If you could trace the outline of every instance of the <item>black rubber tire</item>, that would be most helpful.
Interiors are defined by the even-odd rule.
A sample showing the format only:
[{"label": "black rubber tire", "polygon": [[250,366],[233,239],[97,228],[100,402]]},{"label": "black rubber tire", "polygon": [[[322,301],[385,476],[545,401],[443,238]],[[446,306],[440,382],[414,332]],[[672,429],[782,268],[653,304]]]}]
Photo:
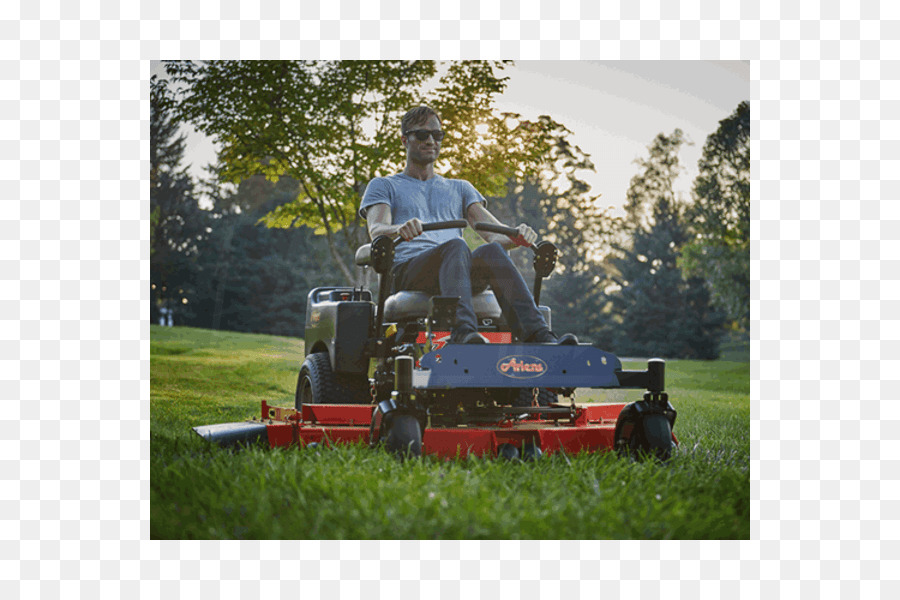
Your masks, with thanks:
[{"label": "black rubber tire", "polygon": [[386,448],[401,458],[413,458],[421,456],[422,448],[422,435],[421,424],[415,416],[410,414],[401,414],[393,417],[389,430],[384,438]]},{"label": "black rubber tire", "polygon": [[315,353],[308,356],[303,363],[299,372],[295,396],[295,409],[300,410],[303,404],[327,404],[334,403],[335,382],[328,355],[324,353]]},{"label": "black rubber tire", "polygon": [[633,455],[638,456],[642,454],[648,454],[662,461],[669,460],[673,445],[671,428],[668,419],[662,414],[650,414],[644,416],[637,425],[631,440],[630,447]]},{"label": "black rubber tire", "polygon": [[367,404],[371,401],[368,390],[368,380],[364,377],[352,377],[346,376],[336,377],[332,371],[328,353],[320,352],[309,355],[302,365],[299,373],[295,395],[295,408],[300,411],[302,404]]},{"label": "black rubber tire", "polygon": [[520,460],[520,453],[518,448],[510,443],[505,443],[498,446],[497,455],[499,459],[511,461],[516,461]]},{"label": "black rubber tire", "polygon": [[540,460],[543,455],[541,448],[533,444],[526,444],[522,450],[522,460],[525,462],[534,462]]},{"label": "black rubber tire", "polygon": [[664,413],[638,410],[638,403],[632,403],[625,406],[617,419],[614,436],[616,451],[622,456],[637,460],[649,457],[654,457],[665,462],[671,455],[674,444],[672,437],[672,424]]}]

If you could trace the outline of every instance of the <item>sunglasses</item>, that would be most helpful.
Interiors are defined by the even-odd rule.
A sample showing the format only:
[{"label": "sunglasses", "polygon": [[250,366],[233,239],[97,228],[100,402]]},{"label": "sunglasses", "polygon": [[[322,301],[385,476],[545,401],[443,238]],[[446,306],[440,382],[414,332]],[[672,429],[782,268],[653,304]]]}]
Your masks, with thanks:
[{"label": "sunglasses", "polygon": [[432,130],[421,129],[417,130],[412,130],[408,131],[403,135],[409,136],[413,134],[418,141],[425,141],[430,135],[434,140],[436,142],[441,142],[444,136],[444,132],[441,130]]}]

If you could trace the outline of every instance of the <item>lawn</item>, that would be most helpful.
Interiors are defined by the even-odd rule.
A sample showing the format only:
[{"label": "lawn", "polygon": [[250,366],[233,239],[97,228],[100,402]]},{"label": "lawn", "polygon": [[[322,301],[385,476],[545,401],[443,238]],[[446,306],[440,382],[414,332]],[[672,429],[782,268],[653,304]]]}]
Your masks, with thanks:
[{"label": "lawn", "polygon": [[[155,539],[748,539],[750,534],[750,490],[749,361],[668,361],[667,388],[678,415],[674,431],[681,444],[668,464],[634,463],[611,454],[553,455],[531,464],[472,458],[445,462],[430,458],[402,463],[385,453],[357,445],[314,450],[252,448],[232,452],[209,444],[191,431],[193,426],[243,420],[258,413],[262,399],[274,405],[292,406],[297,371],[303,358],[303,341],[282,337],[151,326],[151,537]],[[640,391],[578,390],[578,402],[630,401],[640,398]],[[646,368],[644,363],[625,363],[625,368]]]}]

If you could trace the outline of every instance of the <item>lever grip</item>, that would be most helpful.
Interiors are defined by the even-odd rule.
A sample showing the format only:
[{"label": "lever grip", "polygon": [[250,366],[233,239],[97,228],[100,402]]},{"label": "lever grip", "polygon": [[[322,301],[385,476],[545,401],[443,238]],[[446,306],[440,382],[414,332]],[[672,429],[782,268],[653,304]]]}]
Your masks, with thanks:
[{"label": "lever grip", "polygon": [[447,229],[465,228],[468,224],[467,220],[452,220],[450,221],[422,224],[423,231],[427,231]]},{"label": "lever grip", "polygon": [[[480,222],[473,225],[474,229],[488,232],[502,234],[514,239],[519,237],[519,232],[516,228],[490,223]],[[530,243],[527,247],[534,249],[535,245]]]},{"label": "lever grip", "polygon": [[520,234],[517,229],[503,225],[494,224],[492,223],[481,222],[474,224],[474,229],[494,233],[502,234],[511,237],[516,237]]},{"label": "lever grip", "polygon": [[[450,220],[452,221],[447,221],[428,223],[422,224],[423,232],[447,229],[461,229],[467,227],[468,223],[466,220]],[[393,239],[394,244],[397,244],[403,241],[402,237],[398,236]]]}]

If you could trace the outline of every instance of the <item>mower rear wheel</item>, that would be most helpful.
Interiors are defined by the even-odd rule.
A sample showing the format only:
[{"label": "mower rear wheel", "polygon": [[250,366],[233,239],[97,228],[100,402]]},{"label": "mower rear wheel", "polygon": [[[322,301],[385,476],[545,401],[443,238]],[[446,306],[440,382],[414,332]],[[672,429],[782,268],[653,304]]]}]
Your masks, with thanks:
[{"label": "mower rear wheel", "polygon": [[299,372],[297,386],[295,394],[295,408],[300,411],[302,404],[328,404],[334,402],[334,391],[335,383],[328,355],[324,353],[315,353],[308,356],[302,365]]},{"label": "mower rear wheel", "polygon": [[413,414],[401,414],[393,417],[389,430],[385,438],[385,445],[388,450],[402,458],[421,456],[422,448],[422,432],[420,422]]},{"label": "mower rear wheel", "polygon": [[346,375],[336,376],[332,370],[328,354],[324,352],[318,352],[308,356],[302,365],[299,373],[295,397],[295,407],[298,411],[303,404],[366,404],[370,402],[368,387],[368,380],[363,376],[354,377]]}]

